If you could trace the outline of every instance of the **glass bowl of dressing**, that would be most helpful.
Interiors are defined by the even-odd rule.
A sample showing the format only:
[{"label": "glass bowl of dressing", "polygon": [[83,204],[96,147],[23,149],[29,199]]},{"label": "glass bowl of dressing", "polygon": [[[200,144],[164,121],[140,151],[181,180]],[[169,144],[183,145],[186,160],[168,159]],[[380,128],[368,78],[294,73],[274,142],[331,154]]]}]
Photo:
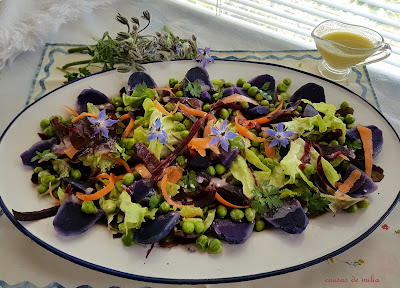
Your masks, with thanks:
[{"label": "glass bowl of dressing", "polygon": [[323,59],[318,66],[319,72],[326,78],[336,81],[344,81],[350,72],[352,67],[356,65],[364,65],[374,63],[382,60],[388,57],[391,53],[391,48],[389,44],[385,43],[384,38],[377,32],[364,26],[353,25],[331,20],[327,20],[318,25],[311,33],[317,48]]}]

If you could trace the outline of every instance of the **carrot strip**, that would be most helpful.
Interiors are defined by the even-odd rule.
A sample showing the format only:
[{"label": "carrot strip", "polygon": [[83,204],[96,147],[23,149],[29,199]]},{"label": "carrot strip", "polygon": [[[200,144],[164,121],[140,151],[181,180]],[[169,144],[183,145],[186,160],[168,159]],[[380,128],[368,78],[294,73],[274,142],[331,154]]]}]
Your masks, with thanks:
[{"label": "carrot strip", "polygon": [[102,157],[104,157],[118,164],[123,166],[126,170],[128,173],[132,173],[132,171],[127,163],[122,159],[118,157],[119,158],[113,158],[107,155],[108,154],[103,154]]},{"label": "carrot strip", "polygon": [[166,91],[170,92],[170,95],[174,96],[172,97],[176,97],[176,96],[172,91],[170,88],[153,88],[153,90],[160,91]]},{"label": "carrot strip", "polygon": [[79,192],[75,195],[81,200],[86,201],[91,201],[99,199],[104,196],[108,194],[114,187],[115,183],[115,179],[114,174],[111,173],[110,177],[110,181],[108,185],[107,185],[102,189],[93,194],[89,194],[87,195]]},{"label": "carrot strip", "polygon": [[133,169],[137,172],[143,177],[141,178],[151,178],[152,176],[152,175],[149,171],[144,164],[140,163],[141,164],[137,164]]},{"label": "carrot strip", "polygon": [[238,123],[238,119],[239,118],[235,117],[236,128],[238,132],[238,133],[247,138],[251,140],[253,140],[259,142],[264,142],[265,140],[264,138],[258,137],[251,132],[246,128]]},{"label": "carrot strip", "polygon": [[274,159],[276,155],[275,149],[274,145],[273,147],[269,147],[270,145],[271,144],[267,141],[264,142],[264,147],[266,155],[269,158]]},{"label": "carrot strip", "polygon": [[215,118],[213,119],[208,120],[206,127],[204,129],[203,136],[204,138],[208,137],[211,133],[211,126],[213,126],[215,124],[216,120]]},{"label": "carrot strip", "polygon": [[122,138],[126,138],[132,130],[134,125],[134,119],[132,118],[131,117],[128,125],[123,132],[122,137]]},{"label": "carrot strip", "polygon": [[342,154],[339,154],[339,158],[340,157],[345,160],[348,161],[350,161],[348,157]]},{"label": "carrot strip", "polygon": [[121,121],[125,120],[126,119],[130,118],[129,114],[125,114],[119,117],[120,122]]},{"label": "carrot strip", "polygon": [[253,104],[259,106],[260,104],[255,100],[247,96],[238,94],[233,94],[230,96],[226,97],[221,100],[218,101],[222,101],[221,102],[226,104],[228,103],[239,102],[245,102]]},{"label": "carrot strip", "polygon": [[177,112],[179,106],[178,104],[176,105],[174,110],[172,112],[168,112],[157,100],[154,100],[153,102],[156,109],[160,111],[163,115],[167,116],[171,116],[176,113],[176,110]]},{"label": "carrot strip", "polygon": [[79,150],[78,150],[72,145],[71,145],[67,147],[64,151],[64,152],[71,160],[74,156]]},{"label": "carrot strip", "polygon": [[184,208],[183,207],[183,205],[172,200],[172,198],[168,195],[167,190],[167,181],[168,175],[166,175],[162,178],[161,183],[161,188],[162,194],[166,202],[171,205],[180,209]]},{"label": "carrot strip", "polygon": [[262,117],[251,120],[253,121],[261,125],[261,124],[265,124],[270,122],[272,120],[269,117],[277,112],[282,109],[283,105],[283,98],[279,95],[278,94],[278,99],[280,103],[278,107],[267,115]]},{"label": "carrot strip", "polygon": [[237,115],[236,117],[239,119],[243,119],[247,120],[244,116],[240,110],[238,110],[236,111]]},{"label": "carrot strip", "polygon": [[361,172],[360,171],[356,169],[357,170],[353,170],[344,182],[337,189],[344,193],[348,193],[350,190],[354,185],[359,178],[360,180],[361,174]]},{"label": "carrot strip", "polygon": [[96,118],[98,117],[98,114],[94,113],[83,113],[79,115],[72,120],[72,123],[74,123],[80,119],[85,117],[89,117]]},{"label": "carrot strip", "polygon": [[176,184],[182,176],[183,170],[183,168],[175,166],[171,166],[167,168],[166,168],[163,173],[162,176],[166,175],[167,176],[167,180],[168,182]]},{"label": "carrot strip", "polygon": [[185,112],[193,116],[203,117],[207,116],[207,114],[206,112],[195,109],[182,104],[183,103],[178,103],[180,109]]},{"label": "carrot strip", "polygon": [[59,204],[61,204],[61,201],[54,196],[52,192],[51,182],[49,182],[49,193],[52,198]]},{"label": "carrot strip", "polygon": [[236,208],[240,209],[244,208],[248,208],[251,206],[239,206],[232,204],[228,202],[224,199],[216,192],[215,195],[215,199],[222,204],[228,207],[232,208]]},{"label": "carrot strip", "polygon": [[369,129],[363,126],[359,125],[356,126],[356,127],[360,135],[364,151],[365,161],[365,171],[368,176],[371,177],[372,171],[372,156],[373,148],[372,137],[372,133],[371,129]]},{"label": "carrot strip", "polygon": [[79,113],[74,109],[66,105],[63,106],[66,108],[76,116],[79,116]]}]

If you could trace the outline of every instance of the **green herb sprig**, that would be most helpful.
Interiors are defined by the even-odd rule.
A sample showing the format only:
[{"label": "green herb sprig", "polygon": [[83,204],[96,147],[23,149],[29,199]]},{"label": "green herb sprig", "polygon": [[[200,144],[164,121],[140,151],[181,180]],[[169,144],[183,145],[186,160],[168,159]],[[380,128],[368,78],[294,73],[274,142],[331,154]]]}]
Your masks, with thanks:
[{"label": "green herb sprig", "polygon": [[270,186],[268,180],[262,184],[260,188],[257,187],[251,191],[253,195],[252,204],[252,208],[261,215],[262,215],[273,209],[282,207],[283,204],[280,198],[279,188],[271,185]]}]

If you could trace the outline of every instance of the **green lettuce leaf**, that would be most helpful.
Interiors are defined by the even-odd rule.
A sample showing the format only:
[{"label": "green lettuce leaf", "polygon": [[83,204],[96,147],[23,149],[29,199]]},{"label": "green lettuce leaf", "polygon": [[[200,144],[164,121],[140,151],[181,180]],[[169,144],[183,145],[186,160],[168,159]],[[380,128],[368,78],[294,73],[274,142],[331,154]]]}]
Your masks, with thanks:
[{"label": "green lettuce leaf", "polygon": [[131,229],[139,229],[144,221],[145,223],[145,217],[148,212],[148,208],[140,205],[136,203],[132,203],[130,195],[124,190],[119,197],[120,203],[119,207],[121,211],[125,213],[124,221],[118,225],[118,229],[126,234]]},{"label": "green lettuce leaf", "polygon": [[123,102],[125,106],[139,107],[146,99],[153,99],[158,96],[157,92],[151,88],[147,88],[146,84],[144,83],[142,84],[137,84],[133,93],[129,96],[124,93],[122,99],[123,97]]},{"label": "green lettuce leaf", "polygon": [[231,171],[233,177],[241,182],[243,186],[243,191],[244,195],[251,199],[252,195],[251,191],[256,187],[254,179],[252,174],[247,164],[245,159],[239,155],[238,155],[232,163],[230,167],[230,171]]},{"label": "green lettuce leaf", "polygon": [[94,154],[89,154],[79,157],[79,160],[82,161],[83,165],[88,166],[92,168],[92,170],[99,169],[102,171],[100,172],[106,172],[113,168],[117,164],[113,161],[108,159],[101,156],[101,154],[96,153]]},{"label": "green lettuce leaf", "polygon": [[323,194],[325,193],[320,193],[321,196],[330,201],[329,208],[331,211],[335,213],[340,210],[346,209],[355,204],[366,199],[366,197],[356,198],[351,198],[343,200],[336,199],[333,195]]},{"label": "green lettuce leaf", "polygon": [[246,156],[246,160],[253,165],[259,169],[263,171],[271,173],[271,170],[264,164],[261,161],[254,152],[249,149],[245,149]]},{"label": "green lettuce leaf", "polygon": [[52,161],[53,168],[59,176],[59,178],[62,178],[69,177],[69,174],[71,170],[71,167],[67,161],[63,159],[56,159]]},{"label": "green lettuce leaf", "polygon": [[202,208],[198,207],[191,206],[185,205],[187,206],[183,206],[182,210],[181,208],[181,212],[180,216],[183,217],[190,217],[195,214],[198,216],[203,217],[203,213]]},{"label": "green lettuce leaf", "polygon": [[[166,190],[168,195],[172,197],[178,194],[181,186],[177,184],[173,183],[167,181]],[[160,190],[161,188],[161,182],[160,180],[157,184],[157,186]]]}]

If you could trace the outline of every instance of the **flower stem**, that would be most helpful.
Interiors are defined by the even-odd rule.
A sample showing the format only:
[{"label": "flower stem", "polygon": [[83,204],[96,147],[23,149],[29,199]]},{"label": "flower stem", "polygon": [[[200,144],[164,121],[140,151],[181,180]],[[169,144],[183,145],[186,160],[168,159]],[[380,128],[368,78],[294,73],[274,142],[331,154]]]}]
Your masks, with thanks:
[{"label": "flower stem", "polygon": [[67,50],[69,52],[67,53],[72,53],[81,52],[87,50],[88,50],[87,46],[82,46],[84,47],[77,47],[71,48]]},{"label": "flower stem", "polygon": [[64,70],[72,66],[80,65],[85,64],[92,63],[96,63],[100,61],[84,60],[80,60],[82,61],[77,61],[66,64],[63,66],[62,67],[63,71]]}]

